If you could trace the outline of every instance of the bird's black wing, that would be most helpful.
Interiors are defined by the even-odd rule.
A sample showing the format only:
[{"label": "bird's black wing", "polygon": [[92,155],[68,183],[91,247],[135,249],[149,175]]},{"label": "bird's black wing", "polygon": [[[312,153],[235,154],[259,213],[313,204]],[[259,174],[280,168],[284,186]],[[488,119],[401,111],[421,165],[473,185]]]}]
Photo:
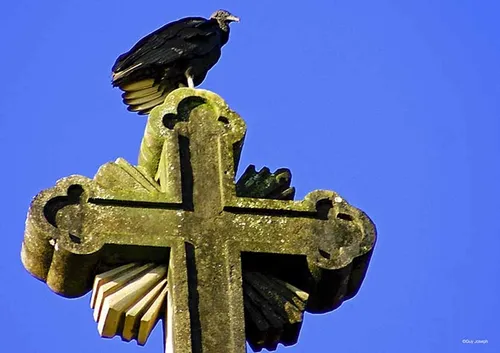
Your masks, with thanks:
[{"label": "bird's black wing", "polygon": [[168,65],[178,60],[188,60],[197,57],[203,56],[220,46],[221,40],[219,31],[215,28],[191,28],[179,31],[178,35],[165,42],[163,47],[153,50],[144,52],[138,61],[145,65],[151,64]]},{"label": "bird's black wing", "polygon": [[193,56],[206,54],[216,46],[220,44],[220,30],[216,21],[199,18],[187,18],[169,24],[155,31],[143,38],[129,51],[121,55],[118,58],[112,69],[115,73],[126,70],[138,65],[142,66],[146,66],[150,64],[161,65],[165,65],[180,59],[188,59]]}]

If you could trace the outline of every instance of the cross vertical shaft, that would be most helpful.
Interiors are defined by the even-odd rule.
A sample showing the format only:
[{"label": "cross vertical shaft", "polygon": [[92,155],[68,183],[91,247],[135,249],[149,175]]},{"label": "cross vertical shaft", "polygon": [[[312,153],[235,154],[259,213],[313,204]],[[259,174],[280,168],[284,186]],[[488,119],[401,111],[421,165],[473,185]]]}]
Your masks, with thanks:
[{"label": "cross vertical shaft", "polygon": [[217,121],[216,115],[214,111],[205,105],[193,109],[190,115],[188,125],[189,137],[190,161],[192,166],[193,176],[193,190],[194,214],[198,217],[204,219],[209,219],[216,216],[222,212],[223,208],[223,186],[221,174],[221,160],[220,156],[221,148],[222,123]]},{"label": "cross vertical shaft", "polygon": [[[241,298],[241,266],[238,259],[228,254],[227,248],[216,243],[220,239],[215,232],[223,231],[214,220],[222,213],[224,205],[223,190],[228,173],[224,173],[221,153],[226,147],[221,139],[223,132],[223,122],[219,122],[215,111],[206,106],[193,109],[190,113],[188,122],[179,132],[188,139],[189,161],[193,175],[183,178],[183,180],[192,180],[193,184],[192,190],[193,212],[185,217],[193,229],[182,250],[178,247],[171,253],[175,256],[176,251],[185,251],[185,268],[187,272],[187,289],[189,301],[189,321],[183,325],[189,325],[191,332],[191,348],[193,353],[245,352],[244,330],[240,327],[243,320],[243,311],[241,306],[235,306],[233,297]],[[177,284],[180,279],[173,279]]]}]

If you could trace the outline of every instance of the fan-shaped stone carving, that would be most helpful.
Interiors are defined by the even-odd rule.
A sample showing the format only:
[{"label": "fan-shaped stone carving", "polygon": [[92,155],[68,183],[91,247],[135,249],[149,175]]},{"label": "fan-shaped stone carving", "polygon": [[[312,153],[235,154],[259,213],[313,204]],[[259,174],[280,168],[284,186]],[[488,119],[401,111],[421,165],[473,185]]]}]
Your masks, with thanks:
[{"label": "fan-shaped stone carving", "polygon": [[285,168],[281,168],[272,173],[270,171],[266,166],[257,172],[254,165],[249,165],[236,184],[236,192],[238,196],[243,197],[274,199],[285,200],[293,200],[295,193],[295,188],[290,186],[291,184],[291,171]]},{"label": "fan-shaped stone carving", "polygon": [[[144,345],[151,332],[159,320],[165,317],[167,294],[167,267],[163,265],[130,263],[100,274],[95,278],[91,300],[91,306],[94,310],[94,318],[98,325],[99,334],[106,338],[111,338],[117,335],[126,341],[136,340],[140,345]],[[274,351],[278,344],[291,345],[297,341],[308,297],[307,293],[275,277],[257,272],[243,273],[243,292],[247,340],[255,351],[259,351],[263,348]]]},{"label": "fan-shaped stone carving", "polygon": [[164,303],[167,292],[166,280],[167,269],[165,265],[146,264],[142,265],[131,263],[119,267],[96,276],[91,299],[91,306],[94,310],[94,318],[98,324],[98,331],[102,337],[110,338],[119,335],[126,341],[134,339],[141,345],[145,344],[147,339],[166,307]]},{"label": "fan-shaped stone carving", "polygon": [[278,344],[290,345],[296,343],[299,335],[307,300],[309,295],[290,284],[269,275],[265,275],[258,272],[248,272],[243,274],[243,285],[245,316],[246,337],[253,350],[259,351],[263,348],[270,350],[275,350]]}]

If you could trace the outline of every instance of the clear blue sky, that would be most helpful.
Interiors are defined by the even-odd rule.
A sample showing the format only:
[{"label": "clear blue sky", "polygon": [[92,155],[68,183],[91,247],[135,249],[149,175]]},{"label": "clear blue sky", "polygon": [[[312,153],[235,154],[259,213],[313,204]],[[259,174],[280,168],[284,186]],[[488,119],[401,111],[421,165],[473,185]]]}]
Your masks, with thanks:
[{"label": "clear blue sky", "polygon": [[[0,327],[3,334],[2,351],[27,353],[88,352],[162,352],[162,338],[159,326],[145,348],[99,337],[88,306],[89,296],[72,301],[57,296],[23,269],[19,255],[26,213],[32,197],[43,189],[53,186],[57,179],[73,174],[93,176],[99,166],[120,156],[135,163],[146,119],[126,111],[118,90],[110,87],[110,69],[116,57],[146,34],[165,23],[189,15],[209,16],[217,8],[227,8],[243,20],[234,26],[220,63],[210,72],[202,87],[219,93],[247,121],[248,131],[241,164],[291,168],[299,199],[313,189],[332,189],[368,213],[378,226],[379,238],[366,279],[357,296],[329,315],[307,315],[298,345],[277,352],[408,353],[500,352],[499,316],[500,156],[500,2],[492,0],[448,0],[312,1],[303,2],[120,0],[58,1],[6,0],[2,3],[0,66],[2,74],[0,89],[0,137],[2,152],[2,249],[0,299],[3,304]],[[487,339],[489,344],[462,344],[463,339]]]}]

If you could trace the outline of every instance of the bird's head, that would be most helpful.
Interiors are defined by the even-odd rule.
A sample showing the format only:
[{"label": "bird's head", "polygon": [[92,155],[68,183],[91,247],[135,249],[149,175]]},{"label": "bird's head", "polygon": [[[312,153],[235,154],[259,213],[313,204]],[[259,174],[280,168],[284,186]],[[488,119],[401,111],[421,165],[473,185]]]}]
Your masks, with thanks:
[{"label": "bird's head", "polygon": [[216,10],[209,18],[217,20],[219,24],[222,28],[226,27],[232,22],[238,22],[240,21],[239,17],[233,15],[229,12],[225,10]]}]

